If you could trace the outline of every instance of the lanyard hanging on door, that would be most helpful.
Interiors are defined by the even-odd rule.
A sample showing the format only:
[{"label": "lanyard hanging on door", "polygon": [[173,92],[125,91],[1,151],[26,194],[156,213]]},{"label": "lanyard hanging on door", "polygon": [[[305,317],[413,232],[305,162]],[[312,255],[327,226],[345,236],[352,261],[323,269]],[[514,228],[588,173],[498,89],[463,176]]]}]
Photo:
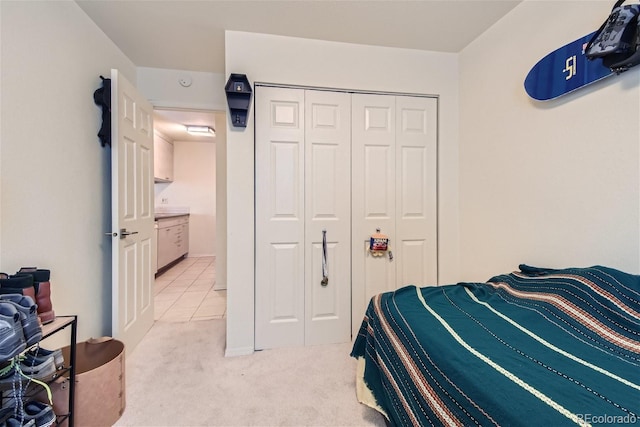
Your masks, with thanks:
[{"label": "lanyard hanging on door", "polygon": [[328,277],[327,254],[326,230],[322,230],[323,237],[322,242],[322,274],[323,276],[321,281],[321,285],[323,286],[327,286],[328,284]]}]

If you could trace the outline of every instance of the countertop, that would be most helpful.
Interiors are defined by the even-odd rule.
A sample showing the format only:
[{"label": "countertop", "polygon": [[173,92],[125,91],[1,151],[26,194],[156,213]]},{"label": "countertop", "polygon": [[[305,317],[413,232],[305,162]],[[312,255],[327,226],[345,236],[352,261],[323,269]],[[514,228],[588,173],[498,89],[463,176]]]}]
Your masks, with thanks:
[{"label": "countertop", "polygon": [[156,212],[155,217],[156,220],[183,216],[187,216],[190,214],[188,213],[157,213]]}]

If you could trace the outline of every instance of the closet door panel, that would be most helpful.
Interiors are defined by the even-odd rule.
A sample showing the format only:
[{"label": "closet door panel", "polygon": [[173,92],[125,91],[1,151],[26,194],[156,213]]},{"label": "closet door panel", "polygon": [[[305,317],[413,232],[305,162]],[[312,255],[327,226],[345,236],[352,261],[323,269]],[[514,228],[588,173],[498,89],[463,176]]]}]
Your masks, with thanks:
[{"label": "closet door panel", "polygon": [[299,288],[296,284],[301,272],[301,261],[304,254],[299,244],[293,244],[282,243],[280,244],[273,244],[269,252],[270,257],[269,262],[273,266],[269,273],[269,281],[272,285],[272,291],[268,294],[270,299],[268,301],[258,300],[267,312],[267,316],[272,323],[293,322],[295,323],[300,321],[299,310],[297,306],[300,292]]},{"label": "closet door panel", "polygon": [[269,219],[270,226],[276,228],[272,234],[280,236],[286,235],[286,240],[296,240],[300,237],[298,225],[303,219],[303,211],[302,194],[300,187],[301,174],[304,166],[301,162],[300,142],[282,141],[269,141],[269,154],[267,158],[269,173],[262,185],[269,186],[270,190],[264,195],[263,200],[267,202],[262,208]]},{"label": "closet door panel", "polygon": [[391,238],[391,246],[395,241],[395,229],[396,193],[395,177],[396,154],[395,145],[396,121],[395,96],[354,94],[352,98],[352,291],[352,322],[353,334],[357,333],[369,299],[375,294],[395,289],[395,262],[386,257],[372,257],[367,250],[370,237],[378,229]]},{"label": "closet door panel", "polygon": [[425,98],[400,96],[396,98],[397,117],[396,138],[396,190],[397,200],[395,216],[396,220],[396,241],[394,245],[397,263],[397,288],[411,284],[418,286],[436,285],[437,281],[437,181],[437,100],[433,98]]},{"label": "closet door panel", "polygon": [[[351,107],[349,94],[332,92],[307,90],[305,94],[305,189],[305,243],[306,247],[305,270],[305,344],[312,345],[346,342],[350,341],[351,305],[351,289],[350,230],[351,208],[350,173],[351,163],[350,146],[351,128],[350,117]],[[326,232],[326,255],[323,272],[323,232]],[[322,280],[326,273],[328,281],[324,285]]]},{"label": "closet door panel", "polygon": [[311,153],[310,166],[310,179],[311,185],[308,193],[310,200],[310,216],[312,220],[320,220],[337,219],[340,213],[337,204],[339,201],[336,196],[342,184],[338,182],[339,174],[339,154],[338,145],[315,142],[310,144]]},{"label": "closet door panel", "polygon": [[255,349],[304,345],[304,260],[305,254],[304,231],[304,119],[304,92],[290,89],[256,87],[255,107],[256,111],[256,268],[255,291],[256,311],[255,327]]},{"label": "closet door panel", "polygon": [[400,247],[396,249],[396,253],[400,254],[398,257],[398,265],[397,270],[400,276],[398,282],[402,286],[413,284],[420,287],[426,274],[426,269],[428,266],[423,262],[427,257],[427,245],[424,239],[415,240],[403,239],[400,243]]},{"label": "closet door panel", "polygon": [[395,212],[394,199],[395,201],[394,193],[395,189],[393,185],[394,179],[394,153],[393,146],[389,145],[378,145],[365,143],[361,149],[364,155],[363,163],[362,167],[364,192],[361,197],[364,203],[363,210],[363,217],[373,222],[380,220],[391,220]]}]

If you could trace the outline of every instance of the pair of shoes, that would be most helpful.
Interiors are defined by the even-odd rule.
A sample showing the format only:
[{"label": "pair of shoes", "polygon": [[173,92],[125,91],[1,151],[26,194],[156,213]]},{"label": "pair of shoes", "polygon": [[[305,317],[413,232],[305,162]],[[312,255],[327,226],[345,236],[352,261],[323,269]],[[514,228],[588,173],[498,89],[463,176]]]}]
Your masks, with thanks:
[{"label": "pair of shoes", "polygon": [[0,305],[5,304],[9,304],[13,305],[20,315],[20,321],[22,326],[23,332],[27,347],[34,345],[42,339],[42,331],[39,318],[37,312],[37,306],[31,297],[18,294],[0,294]]},{"label": "pair of shoes", "polygon": [[47,324],[55,320],[55,313],[52,306],[51,297],[50,270],[46,269],[39,269],[36,267],[23,267],[14,275],[22,277],[30,275],[33,279],[33,284],[35,296],[34,300],[36,301],[38,308],[38,314],[43,324]]},{"label": "pair of shoes", "polygon": [[11,304],[0,304],[0,360],[8,360],[15,357],[26,349],[26,342],[22,326],[20,312]]},{"label": "pair of shoes", "polygon": [[37,303],[38,309],[38,314],[43,324],[49,323],[55,320],[55,313],[52,306],[51,297],[50,270],[43,269],[39,269],[35,267],[23,267],[14,275],[9,275],[5,273],[0,273],[0,294],[20,294],[31,297]]},{"label": "pair of shoes", "polygon": [[35,419],[27,420],[22,421],[16,417],[10,416],[10,417],[6,419],[1,423],[0,422],[0,427],[37,427]]},{"label": "pair of shoes", "polygon": [[57,368],[54,357],[53,355],[45,356],[35,356],[30,353],[26,353],[25,355],[20,357],[20,363],[19,367],[23,375],[26,375],[30,379],[43,380],[47,380],[56,374]]},{"label": "pair of shoes", "polygon": [[55,366],[57,370],[64,369],[64,359],[63,354],[61,349],[52,350],[48,350],[39,346],[29,350],[28,353],[29,354],[40,360],[43,360],[48,358],[53,357]]},{"label": "pair of shoes", "polygon": [[33,301],[30,297],[19,294],[0,294],[0,360],[8,360],[18,355],[28,347],[33,345],[40,341],[42,337],[42,331],[37,313],[37,308]]},{"label": "pair of shoes", "polygon": [[31,297],[36,302],[36,293],[34,285],[33,276],[24,274],[10,275],[4,273],[0,273],[0,294],[20,294]]},{"label": "pair of shoes", "polygon": [[29,401],[24,406],[24,420],[27,422],[34,421],[36,427],[48,427],[54,424],[56,420],[56,416],[51,406],[45,403],[34,401]]},{"label": "pair of shoes", "polygon": [[0,409],[0,427],[17,427],[21,426],[26,427],[36,427],[35,420],[20,420],[17,416],[18,412],[16,406],[7,406]]},{"label": "pair of shoes", "polygon": [[25,387],[28,387],[32,381],[39,382],[45,382],[51,380],[56,374],[58,369],[55,363],[55,358],[53,354],[46,356],[34,356],[30,353],[26,353],[18,358],[13,359],[0,370],[0,391],[9,391],[6,396],[11,396],[20,395]]},{"label": "pair of shoes", "polygon": [[56,416],[51,406],[45,403],[33,400],[25,403],[24,405],[3,407],[0,411],[0,427],[16,427],[20,426],[27,427],[47,427],[52,425],[56,420]]},{"label": "pair of shoes", "polygon": [[19,416],[18,413],[17,407],[13,406],[3,407],[0,411],[0,427],[37,427],[35,419],[28,420],[24,417]]},{"label": "pair of shoes", "polygon": [[[35,303],[38,300],[39,282],[35,282],[34,274],[25,272],[21,273],[19,272],[14,275],[9,275],[5,273],[0,273],[0,294],[18,294],[30,297]],[[43,286],[43,291],[40,298],[45,305],[45,308],[41,308],[38,304],[37,310],[42,323],[47,323],[55,319],[55,314],[53,314],[51,307],[50,298],[48,301],[50,313],[43,310],[47,309],[46,286]],[[49,296],[50,294],[50,286],[49,288]]]}]

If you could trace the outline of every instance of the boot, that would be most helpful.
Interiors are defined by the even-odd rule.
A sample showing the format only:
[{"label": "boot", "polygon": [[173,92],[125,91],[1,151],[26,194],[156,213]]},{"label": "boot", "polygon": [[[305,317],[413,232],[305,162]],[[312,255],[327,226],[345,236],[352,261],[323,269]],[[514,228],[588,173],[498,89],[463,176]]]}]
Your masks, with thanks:
[{"label": "boot", "polygon": [[10,276],[5,273],[0,273],[0,294],[20,294],[31,297],[32,300],[36,301],[36,292],[34,286],[34,280],[32,275],[26,274],[19,274]]},{"label": "boot", "polygon": [[43,269],[39,269],[35,267],[22,267],[19,271],[17,275],[27,274],[33,276],[33,286],[35,290],[35,298],[38,308],[37,307],[38,314],[43,324],[47,324],[55,320],[55,313],[52,306],[51,297],[50,270]]}]

